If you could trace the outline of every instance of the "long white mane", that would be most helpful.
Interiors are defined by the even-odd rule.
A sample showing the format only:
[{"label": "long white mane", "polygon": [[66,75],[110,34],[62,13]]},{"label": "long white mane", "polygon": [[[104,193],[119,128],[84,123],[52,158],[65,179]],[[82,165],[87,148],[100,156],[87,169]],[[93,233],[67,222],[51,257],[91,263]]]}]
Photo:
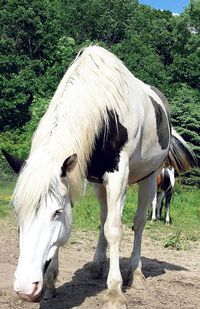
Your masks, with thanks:
[{"label": "long white mane", "polygon": [[109,126],[108,119],[108,110],[113,110],[121,117],[123,111],[127,109],[126,96],[128,92],[128,87],[126,83],[126,76],[130,73],[119,59],[109,52],[102,48],[96,46],[92,46],[83,50],[77,57],[67,71],[60,83],[52,99],[47,111],[41,120],[37,129],[33,137],[30,155],[24,168],[19,177],[14,194],[14,207],[20,218],[22,218],[29,213],[33,213],[39,206],[39,202],[48,193],[50,184],[52,187],[58,181],[62,164],[66,158],[74,153],[78,154],[78,163],[74,171],[68,175],[69,191],[71,198],[75,198],[80,194],[87,167],[94,145],[95,138],[100,132],[104,122]]}]

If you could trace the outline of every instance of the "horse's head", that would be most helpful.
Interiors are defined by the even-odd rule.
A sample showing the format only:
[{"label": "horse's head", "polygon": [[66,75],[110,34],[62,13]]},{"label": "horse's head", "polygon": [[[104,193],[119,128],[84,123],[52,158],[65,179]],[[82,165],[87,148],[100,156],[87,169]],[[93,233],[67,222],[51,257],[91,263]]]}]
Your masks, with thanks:
[{"label": "horse's head", "polygon": [[[14,277],[14,289],[20,298],[27,301],[37,301],[41,299],[42,293],[44,290],[45,273],[50,266],[51,261],[57,253],[59,247],[63,245],[68,239],[70,234],[72,221],[71,210],[71,204],[68,192],[67,184],[65,180],[66,173],[71,172],[77,161],[77,157],[75,154],[66,159],[59,173],[61,176],[56,178],[56,182],[51,184],[45,194],[39,197],[37,202],[37,206],[33,208],[32,205],[36,203],[30,200],[34,198],[34,193],[26,197],[27,189],[23,191],[24,187],[23,180],[23,173],[26,173],[26,166],[22,169],[15,189],[13,202],[15,210],[19,218],[20,255]],[[27,190],[37,190],[38,184],[35,184],[35,187],[30,188]]]}]

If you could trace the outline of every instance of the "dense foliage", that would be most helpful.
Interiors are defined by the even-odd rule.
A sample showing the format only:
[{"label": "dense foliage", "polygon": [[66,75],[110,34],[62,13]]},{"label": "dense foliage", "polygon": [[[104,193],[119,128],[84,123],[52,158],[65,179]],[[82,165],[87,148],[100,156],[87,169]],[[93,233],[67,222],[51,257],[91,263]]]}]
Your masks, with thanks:
[{"label": "dense foliage", "polygon": [[[195,151],[196,155],[200,160],[200,150],[199,123],[200,119],[199,104],[200,94],[199,90],[200,82],[200,0],[191,0],[189,5],[181,15],[175,16],[169,11],[156,10],[144,5],[139,4],[137,0],[86,0],[82,1],[72,0],[42,0],[2,0],[0,10],[0,27],[1,31],[0,52],[0,94],[0,147],[4,148],[21,157],[26,157],[29,149],[32,134],[48,105],[50,99],[65,71],[81,47],[94,43],[105,46],[119,56],[133,73],[142,80],[159,88],[168,98],[172,108],[173,124]],[[196,184],[200,183],[198,170],[183,179]],[[4,163],[1,159],[0,166],[2,171]]]}]

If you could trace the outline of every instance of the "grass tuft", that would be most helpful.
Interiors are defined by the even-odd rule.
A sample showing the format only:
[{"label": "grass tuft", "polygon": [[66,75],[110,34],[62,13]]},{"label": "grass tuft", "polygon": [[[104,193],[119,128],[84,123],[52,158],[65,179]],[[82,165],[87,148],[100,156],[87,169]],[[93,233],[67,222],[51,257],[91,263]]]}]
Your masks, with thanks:
[{"label": "grass tuft", "polygon": [[165,248],[168,248],[178,250],[176,251],[182,250],[186,250],[190,248],[189,243],[186,238],[182,236],[182,232],[179,230],[178,230],[175,232],[176,233],[169,236],[165,239],[163,244]]}]

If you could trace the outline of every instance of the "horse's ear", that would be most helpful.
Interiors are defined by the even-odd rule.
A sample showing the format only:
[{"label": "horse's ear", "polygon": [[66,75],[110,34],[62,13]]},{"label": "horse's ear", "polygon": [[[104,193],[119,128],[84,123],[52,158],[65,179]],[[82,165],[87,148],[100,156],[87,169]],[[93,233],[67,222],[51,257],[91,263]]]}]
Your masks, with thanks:
[{"label": "horse's ear", "polygon": [[68,173],[72,171],[76,165],[78,160],[77,154],[75,153],[74,153],[65,160],[61,168],[61,177],[65,177],[67,174]]},{"label": "horse's ear", "polygon": [[19,173],[22,167],[23,166],[25,165],[25,161],[10,154],[6,151],[2,149],[3,150],[1,150],[6,159],[13,170],[17,173]]}]

